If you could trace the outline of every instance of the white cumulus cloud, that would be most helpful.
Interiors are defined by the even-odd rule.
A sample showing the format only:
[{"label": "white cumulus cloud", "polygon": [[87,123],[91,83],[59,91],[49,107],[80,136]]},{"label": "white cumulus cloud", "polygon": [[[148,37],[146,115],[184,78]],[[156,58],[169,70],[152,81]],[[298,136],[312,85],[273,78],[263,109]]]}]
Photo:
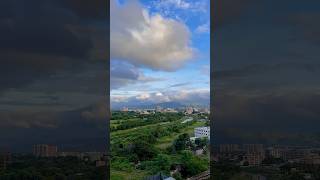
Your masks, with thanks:
[{"label": "white cumulus cloud", "polygon": [[128,106],[132,105],[136,105],[142,103],[149,104],[167,102],[180,102],[186,104],[191,104],[195,103],[202,104],[208,104],[210,99],[210,90],[208,89],[193,89],[191,90],[172,91],[166,92],[162,92],[148,93],[144,92],[135,96],[127,97],[121,96],[117,98],[112,99],[111,102],[116,105],[121,107],[122,106],[128,105]]},{"label": "white cumulus cloud", "polygon": [[181,67],[189,60],[193,57],[194,51],[190,44],[190,32],[187,26],[181,22],[173,19],[163,17],[159,14],[150,15],[148,11],[140,4],[136,1],[130,1],[123,5],[118,4],[115,0],[111,0],[111,26],[110,30],[111,52],[111,59],[117,59],[126,61],[137,66],[147,67],[156,70],[172,71]]},{"label": "white cumulus cloud", "polygon": [[207,23],[201,25],[196,28],[195,32],[200,34],[205,33],[209,33],[210,31],[210,25],[207,21]]}]

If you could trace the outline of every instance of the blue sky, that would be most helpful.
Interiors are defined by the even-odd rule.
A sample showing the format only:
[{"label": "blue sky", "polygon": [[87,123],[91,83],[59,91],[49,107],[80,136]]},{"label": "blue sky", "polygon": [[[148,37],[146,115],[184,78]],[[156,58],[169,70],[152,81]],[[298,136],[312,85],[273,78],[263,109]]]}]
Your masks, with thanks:
[{"label": "blue sky", "polygon": [[124,0],[120,1],[114,0],[111,3],[111,104],[124,106],[131,103],[155,103],[171,101],[179,101],[183,103],[209,103],[209,87],[210,79],[209,75],[210,53],[210,0],[150,0],[132,1]]}]

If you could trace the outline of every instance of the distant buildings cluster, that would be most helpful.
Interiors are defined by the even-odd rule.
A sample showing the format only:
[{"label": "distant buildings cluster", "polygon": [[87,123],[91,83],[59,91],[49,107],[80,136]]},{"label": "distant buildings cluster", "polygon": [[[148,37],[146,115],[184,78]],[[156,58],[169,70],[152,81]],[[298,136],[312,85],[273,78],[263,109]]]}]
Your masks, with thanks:
[{"label": "distant buildings cluster", "polygon": [[63,152],[65,151],[60,152],[58,151],[58,147],[54,145],[42,144],[38,144],[33,146],[33,155],[37,157],[48,157],[46,158],[55,157],[76,157],[80,159],[80,160],[89,161],[95,162],[97,167],[104,166],[106,165],[106,157],[104,152]]},{"label": "distant buildings cluster", "polygon": [[[38,158],[46,158],[67,157],[76,157],[80,159],[81,160],[86,161],[95,162],[97,168],[98,167],[106,166],[107,162],[107,157],[105,153],[103,152],[60,152],[58,151],[58,147],[54,145],[44,144],[38,144],[33,146],[33,155]],[[12,163],[13,162],[11,153],[8,151],[0,151],[0,171],[3,170],[7,169],[8,165]]]},{"label": "distant buildings cluster", "polygon": [[11,163],[11,153],[6,151],[2,152],[0,152],[0,170],[3,170],[7,168],[7,165]]},{"label": "distant buildings cluster", "polygon": [[266,147],[261,144],[245,144],[241,145],[235,144],[221,144],[218,149],[215,150],[214,154],[215,154],[213,158],[217,161],[221,159],[227,159],[235,162],[240,165],[258,166],[262,164],[264,160],[272,158],[278,159],[282,159],[284,162],[305,164],[320,165],[320,149],[307,147],[277,146]]},{"label": "distant buildings cluster", "polygon": [[33,146],[33,155],[37,157],[57,157],[58,153],[58,149],[57,146],[45,144],[38,144]]},{"label": "distant buildings cluster", "polygon": [[127,107],[123,107],[121,111],[124,112],[137,112],[137,113],[146,115],[147,114],[153,114],[158,112],[161,113],[175,113],[182,112],[187,115],[202,113],[206,113],[206,114],[210,113],[210,110],[207,108],[197,108],[193,107],[177,108],[164,108],[160,106],[157,106],[156,108],[134,109],[130,109]]},{"label": "distant buildings cluster", "polygon": [[153,109],[130,109],[126,107],[123,107],[121,111],[124,112],[135,112],[143,115],[154,114],[157,112],[168,113],[176,113],[180,112],[180,111],[173,108],[163,108],[159,106],[157,108]]},{"label": "distant buildings cluster", "polygon": [[211,111],[207,108],[202,108],[190,107],[186,107],[184,111],[184,112],[186,115],[197,114],[209,114],[210,112]]}]

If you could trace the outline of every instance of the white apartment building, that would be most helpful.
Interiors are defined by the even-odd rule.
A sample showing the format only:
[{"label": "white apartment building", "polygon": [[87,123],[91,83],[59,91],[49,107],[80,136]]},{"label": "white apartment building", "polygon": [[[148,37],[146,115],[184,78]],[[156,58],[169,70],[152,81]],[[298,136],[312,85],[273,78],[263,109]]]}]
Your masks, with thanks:
[{"label": "white apartment building", "polygon": [[196,138],[207,137],[210,141],[210,127],[198,127],[194,129],[194,133]]}]

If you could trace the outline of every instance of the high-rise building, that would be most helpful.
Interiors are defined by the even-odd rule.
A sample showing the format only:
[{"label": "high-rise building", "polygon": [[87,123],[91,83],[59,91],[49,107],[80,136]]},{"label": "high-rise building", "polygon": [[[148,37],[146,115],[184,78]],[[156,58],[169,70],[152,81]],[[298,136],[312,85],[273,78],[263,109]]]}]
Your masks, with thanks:
[{"label": "high-rise building", "polygon": [[33,152],[34,156],[41,157],[56,157],[58,154],[57,146],[45,144],[38,144],[33,146]]},{"label": "high-rise building", "polygon": [[185,114],[192,114],[193,112],[193,108],[191,107],[187,107],[185,111]]}]

